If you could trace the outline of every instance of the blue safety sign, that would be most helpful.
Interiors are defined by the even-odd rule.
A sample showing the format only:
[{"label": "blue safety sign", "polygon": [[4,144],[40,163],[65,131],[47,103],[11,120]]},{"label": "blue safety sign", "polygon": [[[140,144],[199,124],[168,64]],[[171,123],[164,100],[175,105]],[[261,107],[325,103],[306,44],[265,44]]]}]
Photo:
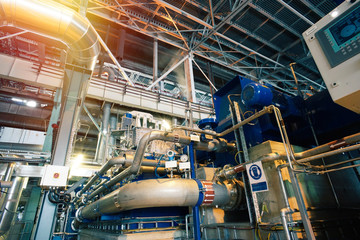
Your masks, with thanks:
[{"label": "blue safety sign", "polygon": [[247,172],[248,174],[252,192],[259,192],[266,191],[268,190],[268,186],[266,178],[262,165],[261,161],[257,161],[259,162],[254,162],[256,163],[246,165]]}]

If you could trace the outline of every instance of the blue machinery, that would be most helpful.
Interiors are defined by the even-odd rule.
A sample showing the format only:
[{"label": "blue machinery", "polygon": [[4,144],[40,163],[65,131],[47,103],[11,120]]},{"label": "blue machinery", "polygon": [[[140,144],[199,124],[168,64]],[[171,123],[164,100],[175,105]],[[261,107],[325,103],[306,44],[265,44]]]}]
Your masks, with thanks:
[{"label": "blue machinery", "polygon": [[[50,200],[64,207],[57,209],[61,232],[54,233],[53,239],[125,239],[131,235],[132,239],[156,239],[266,239],[329,239],[358,239],[360,188],[359,160],[360,120],[358,115],[333,103],[330,96],[334,97],[334,89],[341,89],[335,84],[329,94],[325,90],[305,100],[291,96],[245,78],[237,76],[214,95],[216,121],[209,119],[199,121],[199,128],[183,127],[174,127],[172,132],[135,127],[132,123],[132,115],[126,115],[127,122],[122,125],[124,136],[118,144],[125,142],[123,152],[107,161],[100,170],[75,190],[76,194],[69,199],[67,193],[55,190],[49,193]],[[245,169],[252,164],[257,164],[259,171],[256,176],[265,176],[266,187],[259,192],[254,188],[251,176]],[[359,22],[351,19],[359,13],[341,9],[355,25]],[[321,29],[333,29],[331,23],[323,23]],[[345,59],[339,66],[345,63],[353,64],[352,59]],[[341,95],[337,101],[347,107],[349,102],[343,103]],[[337,30],[342,20],[335,22]],[[353,38],[359,36],[356,29]],[[321,37],[321,32],[314,37]],[[335,82],[330,78],[330,85]],[[356,105],[350,108],[358,109]],[[357,2],[355,9],[359,9]]]},{"label": "blue machinery", "polygon": [[[356,186],[352,187],[353,198],[349,202],[348,188],[336,183],[359,181],[356,159],[359,154],[356,142],[360,141],[360,134],[345,137],[340,135],[341,129],[358,132],[360,117],[341,107],[337,110],[349,118],[339,122],[337,118],[326,123],[332,128],[336,125],[334,133],[339,134],[340,141],[327,143],[331,140],[326,126],[315,128],[317,122],[337,105],[331,103],[326,92],[304,100],[290,96],[241,77],[237,77],[214,95],[217,121],[205,119],[198,123],[202,129],[186,127],[174,127],[171,132],[154,130],[146,132],[138,143],[135,153],[131,150],[108,161],[99,172],[89,179],[85,185],[79,188],[72,202],[67,223],[67,231],[78,233],[81,239],[100,239],[105,236],[117,239],[131,235],[135,239],[145,234],[151,239],[161,239],[166,237],[176,239],[231,239],[242,238],[247,239],[264,238],[272,236],[276,239],[314,239],[330,233],[340,237],[343,230],[336,231],[331,227],[336,218],[344,218],[344,224],[338,224],[338,229],[345,229],[348,222],[358,222],[359,212],[348,209],[355,209],[360,200],[360,189]],[[263,163],[264,173],[267,179],[268,191],[257,192],[252,189],[246,166],[260,161]],[[157,145],[159,141],[170,142],[165,152],[158,148],[158,152],[146,152],[151,144]],[[275,145],[271,151],[265,152],[265,144]],[[290,146],[293,141],[306,148]],[[323,145],[314,147],[314,139]],[[281,230],[278,238],[274,237],[276,230]],[[348,236],[354,236],[355,232],[347,231]],[[316,109],[326,103],[327,108]],[[184,136],[183,130],[192,133]],[[297,138],[299,132],[307,133]],[[210,158],[204,152],[213,154]],[[315,192],[311,186],[318,186]],[[128,121],[126,127],[132,126]],[[340,170],[346,174],[339,174]],[[328,202],[324,208],[324,201]]]}]

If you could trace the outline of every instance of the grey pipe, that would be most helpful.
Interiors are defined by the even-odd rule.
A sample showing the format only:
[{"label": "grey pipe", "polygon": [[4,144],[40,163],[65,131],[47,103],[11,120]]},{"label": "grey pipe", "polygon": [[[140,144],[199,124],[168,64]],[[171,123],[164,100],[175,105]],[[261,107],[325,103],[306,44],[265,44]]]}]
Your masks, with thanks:
[{"label": "grey pipe", "polygon": [[[110,168],[116,165],[121,165],[127,167],[132,165],[133,161],[133,156],[131,155],[125,154],[122,156],[116,157],[109,160],[105,163],[97,173],[93,175],[84,187],[78,192],[76,197],[74,201],[75,201],[85,192],[95,183],[95,181],[99,179],[99,176],[101,176],[107,172]],[[157,166],[159,162],[155,160],[143,159],[143,165],[146,166]],[[160,167],[166,166],[165,165],[165,161],[160,161],[159,166]],[[105,181],[97,185],[97,186],[95,190],[105,183]]]},{"label": "grey pipe", "polygon": [[[199,194],[202,189],[202,186],[200,190],[197,181],[190,179],[180,179],[174,178],[172,179],[154,179],[139,181],[128,184],[116,190],[102,198],[80,209],[77,214],[78,218],[92,219],[104,214],[111,214],[123,211],[141,208],[158,207],[195,206],[199,200]],[[230,189],[229,185],[221,184],[213,184],[215,196],[214,201],[210,204],[213,205],[224,206],[230,203],[233,203],[231,194],[233,194],[234,190]],[[238,197],[242,195],[236,193]]]},{"label": "grey pipe", "polygon": [[291,240],[291,237],[287,222],[286,215],[292,213],[293,211],[289,208],[282,208],[280,212],[281,220],[284,230],[284,235],[285,233],[286,240]]},{"label": "grey pipe", "polygon": [[97,173],[92,176],[84,187],[77,193],[77,197],[79,197],[91,187],[99,177],[106,173],[109,169],[115,165],[119,164],[123,164],[129,156],[128,155],[124,155],[124,156],[113,158],[107,161],[101,168]]},{"label": "grey pipe", "polygon": [[14,219],[20,199],[22,192],[24,183],[26,178],[20,177],[15,177],[13,180],[13,184],[12,186],[7,193],[2,210],[2,212],[0,218],[0,235],[2,235],[6,233],[10,228]]},{"label": "grey pipe", "polygon": [[[3,181],[10,181],[12,177],[15,167],[15,163],[9,163],[6,170],[5,174],[3,178]],[[6,197],[6,192],[7,194],[8,189],[5,189],[3,190],[4,194],[3,193],[0,199],[0,207],[2,207]]]},{"label": "grey pipe", "polygon": [[[99,132],[99,142],[100,140],[99,148],[97,152],[96,161],[103,164],[105,159],[107,158],[106,152],[107,138],[108,134],[107,134],[110,116],[111,110],[111,103],[107,102],[104,105],[103,109],[102,124],[101,131],[102,131],[101,135]],[[106,131],[106,135],[105,133]]]},{"label": "grey pipe", "polygon": [[[139,174],[140,168],[143,162],[145,151],[147,146],[150,142],[155,140],[159,140],[178,143],[186,145],[190,144],[191,138],[187,136],[181,136],[173,133],[162,131],[152,131],[144,135],[139,142],[138,147],[136,151],[132,165],[127,168],[104,184],[88,196],[87,199],[89,200],[127,177],[133,174]],[[235,148],[235,145],[227,143],[227,140],[221,139],[215,139],[212,141],[204,143],[205,142],[198,142],[194,143],[194,149],[200,149],[206,151],[228,151]]]},{"label": "grey pipe", "polygon": [[195,129],[191,127],[187,127],[183,126],[174,127],[173,129],[178,129],[190,131],[199,133],[204,134],[210,135],[218,137],[222,137],[235,130],[241,127],[242,126],[247,124],[260,117],[273,111],[272,109],[274,106],[270,105],[272,106],[264,107],[263,109],[258,112],[257,112],[248,118],[245,119],[241,122],[226,130],[220,133],[215,133],[217,132],[205,130]]},{"label": "grey pipe", "polygon": [[0,181],[0,189],[3,188],[11,188],[13,183],[10,181]]},{"label": "grey pipe", "polygon": [[99,45],[96,31],[86,18],[82,17],[81,15],[59,3],[43,0],[0,0],[0,13],[4,23],[8,25],[30,30],[44,35],[48,37],[57,39],[65,43],[69,48],[67,62],[76,64],[87,68],[93,71],[97,57],[100,51],[100,45]]}]

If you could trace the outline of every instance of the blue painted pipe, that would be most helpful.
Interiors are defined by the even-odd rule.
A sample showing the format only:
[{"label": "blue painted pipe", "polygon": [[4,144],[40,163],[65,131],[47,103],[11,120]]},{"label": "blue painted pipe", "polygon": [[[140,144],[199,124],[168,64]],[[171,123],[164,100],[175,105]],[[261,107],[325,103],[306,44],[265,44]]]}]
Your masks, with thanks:
[{"label": "blue painted pipe", "polygon": [[[193,207],[193,221],[195,240],[201,240],[200,223],[199,206],[197,205]],[[194,153],[193,142],[191,142],[189,146],[189,153],[191,168],[191,178],[194,179],[196,178],[195,169],[195,160]],[[200,199],[200,194],[199,197]]]}]

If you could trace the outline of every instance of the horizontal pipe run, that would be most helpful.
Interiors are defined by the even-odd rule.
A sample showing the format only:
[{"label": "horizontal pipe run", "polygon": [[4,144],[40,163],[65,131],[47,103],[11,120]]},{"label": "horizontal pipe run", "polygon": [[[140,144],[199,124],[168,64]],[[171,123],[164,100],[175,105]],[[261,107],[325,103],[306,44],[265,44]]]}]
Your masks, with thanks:
[{"label": "horizontal pipe run", "polygon": [[78,218],[93,219],[103,214],[112,214],[123,211],[141,208],[158,207],[194,206],[202,204],[224,206],[231,202],[231,197],[232,191],[228,185],[222,184],[212,184],[214,197],[213,195],[211,202],[204,195],[203,190],[206,189],[209,183],[205,183],[197,180],[172,178],[173,179],[153,179],[133,182],[122,187],[116,190],[102,198],[86,206],[79,211]]},{"label": "horizontal pipe run", "polygon": [[360,157],[356,157],[358,158],[354,158],[347,160],[343,161],[332,164],[325,165],[322,167],[326,169],[328,168],[332,168],[332,167],[348,163],[356,161],[359,161],[360,159]]},{"label": "horizontal pipe run", "polygon": [[239,123],[228,129],[220,133],[218,133],[211,131],[197,129],[189,127],[182,126],[174,127],[173,130],[177,129],[190,131],[208,135],[210,135],[218,137],[222,137],[239,128],[247,124],[264,115],[272,112],[273,110],[271,109],[275,106],[267,106],[269,107],[264,107],[263,109],[258,112],[257,112],[248,118],[245,119]]},{"label": "horizontal pipe run", "polygon": [[360,148],[360,144],[356,144],[351,146],[342,148],[328,152],[327,152],[320,154],[315,155],[310,157],[299,159],[301,160],[298,160],[299,163],[303,163],[327,157],[332,156],[337,154],[351,151],[356,150]]},{"label": "horizontal pipe run", "polygon": [[311,171],[311,173],[322,174],[328,173],[331,172],[339,171],[348,169],[358,167],[360,166],[360,164],[354,164],[356,165],[352,165],[338,168],[334,169],[319,171]]},{"label": "horizontal pipe run", "polygon": [[24,158],[8,157],[0,157],[0,161],[3,163],[21,162],[36,163],[43,163],[50,162],[50,159],[42,159],[40,158],[36,159]]},{"label": "horizontal pipe run", "polygon": [[[347,147],[344,146],[360,141],[360,133],[343,138],[342,139],[330,142],[312,149],[297,153],[294,154],[297,159],[297,163],[304,163],[315,160],[331,156],[338,154],[355,150],[360,149],[360,144],[354,145]],[[229,178],[238,173],[245,171],[245,166],[249,164],[259,161],[265,162],[279,160],[284,160],[288,157],[283,152],[282,154],[276,153],[271,153],[245,163],[244,164],[240,164],[230,168],[221,170],[216,176],[224,178]],[[312,166],[319,168],[327,168],[335,166],[349,162],[356,161],[356,160],[349,160],[345,161],[324,166]],[[280,167],[285,167],[289,166],[289,164],[285,164]],[[332,151],[331,150],[339,147],[344,147]],[[319,172],[324,172],[323,170]]]},{"label": "horizontal pipe run", "polygon": [[299,153],[295,153],[295,157],[298,159],[306,158],[315,155],[330,151],[342,147],[358,142],[360,142],[360,133],[358,133],[343,138],[338,140],[333,141],[319,146],[305,151]]},{"label": "horizontal pipe run", "polygon": [[3,188],[11,188],[13,183],[10,181],[0,181],[0,189]]}]

